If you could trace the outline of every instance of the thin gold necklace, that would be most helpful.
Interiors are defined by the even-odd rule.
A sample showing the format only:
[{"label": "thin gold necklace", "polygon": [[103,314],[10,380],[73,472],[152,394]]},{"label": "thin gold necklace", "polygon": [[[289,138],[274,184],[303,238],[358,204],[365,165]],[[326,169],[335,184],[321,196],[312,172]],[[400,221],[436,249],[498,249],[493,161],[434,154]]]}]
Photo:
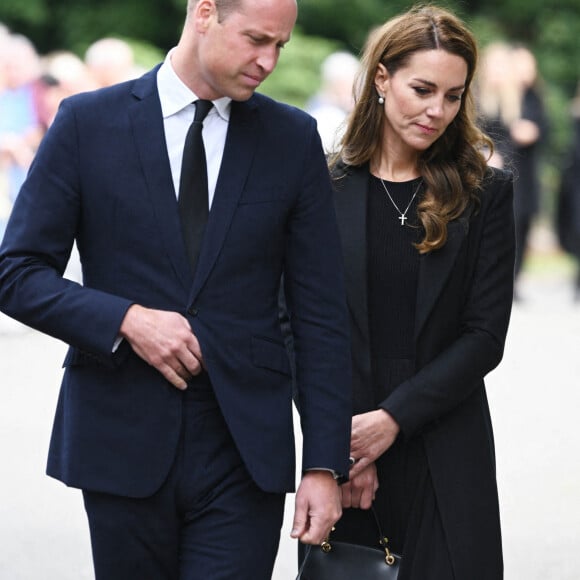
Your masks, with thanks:
[{"label": "thin gold necklace", "polygon": [[393,199],[383,179],[380,176],[379,179],[389,199],[399,215],[398,219],[400,220],[402,226],[404,226],[407,219],[408,219],[406,215],[418,192],[423,182],[421,178],[407,206],[403,212],[399,208]]}]

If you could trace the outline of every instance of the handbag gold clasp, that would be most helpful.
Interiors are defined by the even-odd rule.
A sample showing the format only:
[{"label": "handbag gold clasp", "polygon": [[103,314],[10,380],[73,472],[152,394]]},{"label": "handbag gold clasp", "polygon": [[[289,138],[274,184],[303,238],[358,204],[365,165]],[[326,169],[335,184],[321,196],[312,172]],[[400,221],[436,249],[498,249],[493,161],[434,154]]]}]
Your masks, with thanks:
[{"label": "handbag gold clasp", "polygon": [[[323,540],[320,545],[321,549],[324,553],[328,553],[332,550],[332,546],[329,541],[330,536],[330,532],[329,535],[325,538]],[[334,525],[331,529],[331,532],[336,530],[335,529]]]},{"label": "handbag gold clasp", "polygon": [[395,564],[395,558],[391,552],[390,551],[387,545],[388,541],[388,537],[383,537],[380,542],[385,552],[385,561],[387,565],[392,566]]}]

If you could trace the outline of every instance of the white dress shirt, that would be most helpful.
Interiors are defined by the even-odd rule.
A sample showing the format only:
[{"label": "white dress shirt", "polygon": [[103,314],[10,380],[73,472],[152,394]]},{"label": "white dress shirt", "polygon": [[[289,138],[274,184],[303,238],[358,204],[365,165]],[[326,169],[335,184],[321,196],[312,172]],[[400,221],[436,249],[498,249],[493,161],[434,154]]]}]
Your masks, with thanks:
[{"label": "white dress shirt", "polygon": [[[195,108],[194,103],[198,98],[180,79],[174,70],[171,63],[171,49],[157,74],[157,83],[163,118],[166,142],[176,196],[178,196],[184,143],[187,132],[194,118]],[[208,174],[208,182],[209,208],[212,203],[224,150],[231,108],[231,98],[223,97],[212,102],[214,106],[209,112],[204,122],[202,133],[206,155]]]}]

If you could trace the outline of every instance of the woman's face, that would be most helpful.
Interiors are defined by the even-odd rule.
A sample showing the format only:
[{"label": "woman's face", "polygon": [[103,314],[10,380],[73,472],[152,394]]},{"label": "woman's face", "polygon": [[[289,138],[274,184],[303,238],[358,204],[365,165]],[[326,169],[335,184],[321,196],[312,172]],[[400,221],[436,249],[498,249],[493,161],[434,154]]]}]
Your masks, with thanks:
[{"label": "woman's face", "polygon": [[440,49],[417,51],[410,58],[406,66],[399,69],[391,76],[383,65],[379,65],[375,78],[375,86],[378,93],[385,98],[384,109],[385,119],[383,133],[385,143],[391,153],[412,151],[419,152],[426,150],[430,146],[444,133],[459,111],[468,71],[467,63],[463,58]]}]

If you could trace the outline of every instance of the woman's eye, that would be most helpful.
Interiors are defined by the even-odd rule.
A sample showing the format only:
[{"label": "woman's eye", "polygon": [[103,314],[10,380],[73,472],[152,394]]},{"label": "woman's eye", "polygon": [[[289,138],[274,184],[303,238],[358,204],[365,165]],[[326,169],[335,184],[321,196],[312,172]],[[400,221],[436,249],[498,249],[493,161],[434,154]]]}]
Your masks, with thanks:
[{"label": "woman's eye", "polygon": [[417,94],[421,96],[425,96],[429,94],[430,92],[430,90],[424,87],[414,87],[414,90]]}]

